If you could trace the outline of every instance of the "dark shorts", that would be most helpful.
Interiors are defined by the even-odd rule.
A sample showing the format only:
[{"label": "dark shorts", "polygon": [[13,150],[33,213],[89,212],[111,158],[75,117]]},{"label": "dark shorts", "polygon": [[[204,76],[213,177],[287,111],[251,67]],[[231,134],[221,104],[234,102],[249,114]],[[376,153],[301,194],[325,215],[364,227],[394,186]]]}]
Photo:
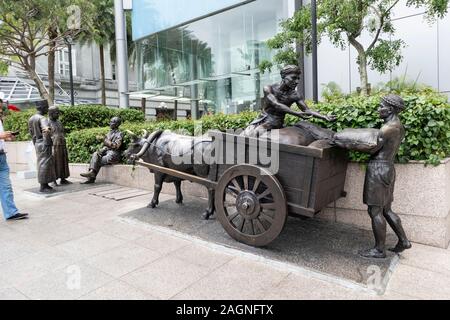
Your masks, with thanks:
[{"label": "dark shorts", "polygon": [[377,206],[384,207],[391,204],[393,201],[393,196],[396,174],[393,162],[378,160],[371,160],[368,165],[365,178],[363,197],[363,202],[370,206]]}]

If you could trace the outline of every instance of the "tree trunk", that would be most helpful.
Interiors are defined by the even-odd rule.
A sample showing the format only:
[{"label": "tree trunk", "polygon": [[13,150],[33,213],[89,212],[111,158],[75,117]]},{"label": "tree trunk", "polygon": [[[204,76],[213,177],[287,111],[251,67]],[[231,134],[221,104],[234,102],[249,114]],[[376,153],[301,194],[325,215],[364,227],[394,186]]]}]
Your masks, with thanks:
[{"label": "tree trunk", "polygon": [[[49,98],[48,99],[49,105],[53,105],[54,104],[55,94],[55,50],[56,44],[53,40],[49,43],[48,64],[48,94]],[[57,31],[55,27],[50,27],[48,31],[48,35],[50,40],[52,40],[56,39],[58,35]]]},{"label": "tree trunk", "polygon": [[105,72],[105,68],[104,49],[104,45],[102,44],[99,45],[100,51],[100,63],[101,83],[101,101],[102,105],[106,105],[106,87]]},{"label": "tree trunk", "polygon": [[353,47],[357,50],[358,54],[358,59],[357,61],[360,78],[361,93],[364,95],[368,95],[369,93],[368,77],[367,70],[367,56],[363,46],[355,39],[349,37],[349,41]]},{"label": "tree trunk", "polygon": [[41,98],[48,101],[49,99],[49,94],[47,88],[46,88],[44,83],[40,77],[38,75],[36,71],[36,60],[35,56],[31,55],[30,55],[26,61],[28,61],[23,66],[28,74],[31,80],[33,80],[40,94]]}]

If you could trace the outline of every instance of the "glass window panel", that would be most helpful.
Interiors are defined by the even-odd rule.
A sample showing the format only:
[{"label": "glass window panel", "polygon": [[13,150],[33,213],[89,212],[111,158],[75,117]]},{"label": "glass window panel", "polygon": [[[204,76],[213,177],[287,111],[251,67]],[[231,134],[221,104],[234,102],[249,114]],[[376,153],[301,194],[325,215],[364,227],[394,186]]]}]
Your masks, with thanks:
[{"label": "glass window panel", "polygon": [[[273,1],[269,0],[259,0],[189,24],[182,27],[164,31],[141,40],[137,42],[138,60],[138,82],[140,90],[149,89],[164,90],[162,94],[202,99],[200,104],[206,111],[230,113],[239,112],[246,109],[256,109],[260,107],[263,86],[278,81],[280,77],[277,70],[260,74],[257,68],[261,61],[271,59],[274,53],[266,47],[265,41],[275,35],[278,30],[279,20],[288,17],[288,0]],[[174,87],[179,84],[183,87]]]}]

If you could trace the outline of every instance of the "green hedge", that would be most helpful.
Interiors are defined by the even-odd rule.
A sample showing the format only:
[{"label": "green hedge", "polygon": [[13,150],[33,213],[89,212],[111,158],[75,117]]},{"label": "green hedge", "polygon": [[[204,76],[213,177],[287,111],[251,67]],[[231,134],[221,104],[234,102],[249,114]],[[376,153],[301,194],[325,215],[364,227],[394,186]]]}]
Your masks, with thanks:
[{"label": "green hedge", "polygon": [[[62,120],[69,132],[67,136],[69,155],[71,162],[88,162],[92,153],[100,147],[104,136],[108,131],[107,126],[111,117],[118,114],[126,121],[121,127],[123,131],[129,130],[138,133],[143,129],[150,131],[158,129],[183,130],[187,134],[197,134],[212,129],[222,130],[244,128],[257,116],[257,112],[244,112],[237,115],[222,115],[206,116],[198,121],[185,120],[179,121],[155,122],[144,122],[142,112],[126,109],[113,109],[97,106],[85,106],[81,107],[66,107],[62,108],[63,113]],[[406,137],[400,148],[397,161],[404,163],[413,160],[423,160],[431,164],[438,164],[440,160],[450,155],[450,107],[447,98],[429,89],[425,89],[418,92],[405,91],[401,94],[406,104],[406,110],[400,115],[406,130]],[[310,119],[313,122],[337,131],[347,128],[379,127],[382,122],[379,118],[377,110],[381,98],[384,93],[378,93],[370,97],[337,95],[328,101],[310,106],[324,114],[336,114],[337,122],[329,123],[316,119]],[[28,140],[26,124],[33,111],[13,114],[6,119],[4,127],[8,130],[21,130],[20,140]],[[367,154],[351,153],[351,160],[363,162],[369,158]],[[298,119],[292,116],[287,116],[287,125],[294,124]],[[128,135],[126,135],[125,146],[129,141]],[[75,131],[75,127],[83,129]]]},{"label": "green hedge", "polygon": [[[110,119],[115,116],[121,117],[124,122],[143,122],[145,119],[144,115],[141,111],[130,109],[125,109],[111,108],[99,105],[84,105],[74,107],[68,106],[60,107],[61,113],[61,117],[60,119],[64,126],[67,133],[69,133],[75,130],[108,126]],[[4,123],[5,130],[16,131],[20,131],[18,138],[19,141],[31,140],[28,131],[28,119],[37,111],[33,110],[27,110],[22,112],[16,112],[12,113],[5,118]]]},{"label": "green hedge", "polygon": [[[150,132],[161,129],[164,130],[171,130],[190,135],[203,133],[213,129],[224,131],[227,129],[236,129],[245,127],[257,116],[257,112],[244,112],[237,115],[226,115],[220,114],[213,116],[206,116],[197,121],[188,120],[170,121],[157,122],[155,121],[149,121],[141,123],[126,123],[120,127],[125,134],[125,144],[123,149],[125,149],[129,142],[129,134],[125,131],[129,130],[137,134],[141,134],[144,129]],[[104,128],[96,128],[77,131],[73,132],[66,136],[67,141],[70,161],[77,163],[85,163],[89,162],[92,153],[101,147],[103,141],[103,137],[110,129],[106,127]]]},{"label": "green hedge", "polygon": [[[405,92],[400,94],[405,101],[406,109],[399,115],[406,130],[406,137],[400,148],[397,157],[398,162],[405,163],[411,160],[423,160],[430,164],[437,164],[444,158],[450,156],[450,107],[447,97],[439,94],[428,88],[417,93]],[[337,98],[335,101],[317,104],[314,108],[325,114],[331,113],[337,115],[337,121],[333,123],[326,123],[320,120],[314,119],[313,122],[337,131],[347,128],[380,127],[382,122],[377,111],[381,98],[385,93],[379,93],[369,97],[353,96]],[[350,157],[354,161],[363,162],[368,159],[369,155],[353,152]],[[294,117],[289,117],[289,123],[296,123]]]},{"label": "green hedge", "polygon": [[[400,148],[397,161],[404,163],[413,160],[423,160],[431,164],[438,164],[440,160],[450,155],[450,106],[447,102],[447,98],[429,89],[416,93],[407,93],[401,94],[405,101],[407,109],[400,115],[406,130],[406,137]],[[330,101],[310,106],[324,114],[333,114],[337,115],[337,122],[327,123],[321,120],[313,119],[311,121],[320,125],[339,131],[345,128],[379,127],[382,122],[379,118],[377,110],[381,98],[384,94],[380,93],[369,97],[353,96],[339,96]],[[143,129],[151,131],[158,129],[185,130],[187,134],[203,132],[212,129],[221,130],[243,128],[257,116],[257,112],[246,112],[236,115],[219,115],[203,117],[200,121],[179,121],[159,122],[129,123],[122,126],[122,130],[129,130],[138,133]],[[103,135],[108,132],[108,128],[99,128],[72,132],[68,137],[69,152],[71,161],[76,162],[88,162],[91,154],[101,145],[101,140],[96,140],[96,135]],[[368,160],[368,154],[351,152],[351,160],[361,162]],[[298,119],[292,116],[287,116],[287,124],[294,124]]]}]

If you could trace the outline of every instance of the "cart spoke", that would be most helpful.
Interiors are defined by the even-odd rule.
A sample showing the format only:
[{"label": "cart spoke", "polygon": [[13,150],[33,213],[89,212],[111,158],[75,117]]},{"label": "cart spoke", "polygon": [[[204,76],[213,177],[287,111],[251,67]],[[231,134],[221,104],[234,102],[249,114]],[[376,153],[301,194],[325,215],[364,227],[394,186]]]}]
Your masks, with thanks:
[{"label": "cart spoke", "polygon": [[248,220],[249,223],[251,227],[251,233],[252,235],[256,235],[256,231],[255,227],[253,223],[253,220]]},{"label": "cart spoke", "polygon": [[242,190],[239,184],[236,179],[234,179],[231,181],[233,185],[234,185],[238,192],[242,191]]},{"label": "cart spoke", "polygon": [[226,190],[227,194],[228,194],[234,197],[235,198],[237,198],[238,193],[239,195],[239,190],[238,190],[233,186],[227,186]]},{"label": "cart spoke", "polygon": [[263,209],[264,210],[276,210],[276,204],[274,203],[262,203],[261,206]]},{"label": "cart spoke", "polygon": [[257,177],[254,183],[252,191],[255,192],[256,192],[261,182],[261,181],[260,177]]},{"label": "cart spoke", "polygon": [[271,224],[273,224],[274,220],[273,218],[269,216],[264,213],[262,213],[261,212],[260,217],[265,220]]},{"label": "cart spoke", "polygon": [[244,190],[248,190],[249,189],[248,184],[249,186],[248,181],[249,183],[248,179],[249,181],[249,176],[245,175],[244,177],[243,175],[244,189]]},{"label": "cart spoke", "polygon": [[261,222],[258,218],[254,219],[253,222],[254,226],[256,226],[255,231],[257,228],[260,233],[264,233],[266,230]]},{"label": "cart spoke", "polygon": [[258,196],[258,200],[261,200],[265,198],[269,195],[271,194],[271,190],[269,188],[265,190],[262,194]]},{"label": "cart spoke", "polygon": [[224,207],[227,208],[232,207],[236,207],[236,202],[230,201],[224,201]]},{"label": "cart spoke", "polygon": [[228,216],[228,219],[231,223],[238,215],[239,217],[239,212],[236,211],[235,213]]},{"label": "cart spoke", "polygon": [[242,218],[238,226],[237,227],[238,231],[242,232],[243,230],[243,226],[244,228],[245,222],[246,220],[242,217],[240,218]]}]

